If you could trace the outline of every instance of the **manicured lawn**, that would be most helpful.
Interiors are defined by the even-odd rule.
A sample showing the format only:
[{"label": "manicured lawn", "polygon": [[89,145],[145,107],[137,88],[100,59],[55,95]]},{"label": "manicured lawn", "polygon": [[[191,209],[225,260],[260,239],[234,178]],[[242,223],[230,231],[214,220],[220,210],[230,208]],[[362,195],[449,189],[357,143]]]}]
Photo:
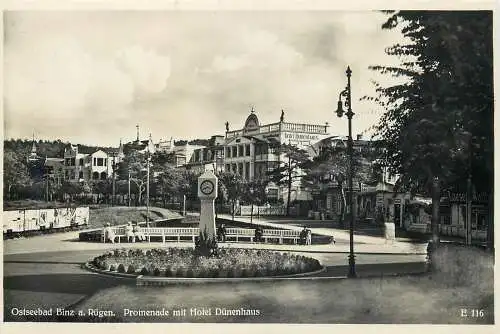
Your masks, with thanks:
[{"label": "manicured lawn", "polygon": [[[99,228],[104,226],[104,224],[109,222],[112,225],[118,225],[125,224],[130,221],[142,222],[146,220],[147,210],[145,207],[104,207],[106,208],[92,209],[90,211],[89,227],[94,228]],[[151,220],[176,218],[181,216],[167,209],[151,207],[149,211],[150,217]]]}]

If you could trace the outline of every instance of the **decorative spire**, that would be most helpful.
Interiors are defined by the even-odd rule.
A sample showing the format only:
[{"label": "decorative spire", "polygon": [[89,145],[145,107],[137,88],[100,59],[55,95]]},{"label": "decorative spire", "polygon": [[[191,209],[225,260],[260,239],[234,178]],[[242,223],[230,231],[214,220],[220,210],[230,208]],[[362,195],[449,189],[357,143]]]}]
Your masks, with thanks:
[{"label": "decorative spire", "polygon": [[254,107],[252,104],[251,113],[254,113],[255,111]]},{"label": "decorative spire", "polygon": [[136,141],[139,142],[139,125],[136,125],[137,133],[137,137]]},{"label": "decorative spire", "polygon": [[280,122],[284,122],[284,110],[282,109],[281,111]]}]

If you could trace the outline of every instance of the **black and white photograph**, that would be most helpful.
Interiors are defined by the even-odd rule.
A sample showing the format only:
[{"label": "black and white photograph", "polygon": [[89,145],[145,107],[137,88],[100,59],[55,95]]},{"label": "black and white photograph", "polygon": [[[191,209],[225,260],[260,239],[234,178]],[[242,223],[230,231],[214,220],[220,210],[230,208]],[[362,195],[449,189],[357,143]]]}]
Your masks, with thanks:
[{"label": "black and white photograph", "polygon": [[494,261],[494,10],[490,7],[447,8],[311,9],[226,8],[82,9],[3,9],[3,214],[3,322],[8,323],[328,324],[476,325],[484,331],[495,324]]}]

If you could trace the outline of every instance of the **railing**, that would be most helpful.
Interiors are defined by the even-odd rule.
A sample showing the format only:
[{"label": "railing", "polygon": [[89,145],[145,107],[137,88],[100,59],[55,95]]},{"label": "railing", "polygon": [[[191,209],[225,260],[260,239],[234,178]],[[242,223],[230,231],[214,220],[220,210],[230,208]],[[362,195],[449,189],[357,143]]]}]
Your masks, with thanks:
[{"label": "railing", "polygon": [[[161,237],[162,242],[165,243],[167,237],[172,237],[177,238],[178,243],[182,237],[188,237],[194,242],[196,237],[199,235],[199,228],[171,228],[143,227],[138,229],[148,240],[149,243],[152,237]],[[300,231],[294,230],[285,230],[263,229],[262,237],[266,243],[270,239],[276,239],[282,244],[284,239],[292,239],[296,244],[300,237]],[[254,241],[255,233],[255,229],[241,228],[226,228],[226,239],[233,238],[237,241],[242,238],[248,239],[252,242]],[[127,238],[125,227],[122,226],[118,227],[113,227],[112,230],[119,243],[121,242],[121,238]],[[102,234],[101,241],[106,242],[105,237],[103,232]],[[135,237],[133,237],[133,242],[135,242]]]},{"label": "railing", "polygon": [[253,206],[253,210],[252,212],[252,207],[251,205],[249,206],[240,206],[239,215],[244,216],[254,215],[267,215],[271,216],[276,215],[285,215],[286,213],[286,208],[282,206]]},{"label": "railing", "polygon": [[[283,131],[312,133],[321,134],[327,134],[328,129],[327,125],[306,124],[300,123],[287,123],[283,122],[281,130]],[[256,132],[261,134],[275,132],[280,130],[280,122],[276,123],[268,124],[260,126]],[[239,130],[228,131],[226,134],[228,138],[238,137],[243,135],[244,133],[243,129]]]},{"label": "railing", "polygon": [[298,132],[314,133],[323,134],[327,134],[328,125],[324,125],[303,124],[299,123],[283,123],[283,128],[281,129],[285,131]]}]

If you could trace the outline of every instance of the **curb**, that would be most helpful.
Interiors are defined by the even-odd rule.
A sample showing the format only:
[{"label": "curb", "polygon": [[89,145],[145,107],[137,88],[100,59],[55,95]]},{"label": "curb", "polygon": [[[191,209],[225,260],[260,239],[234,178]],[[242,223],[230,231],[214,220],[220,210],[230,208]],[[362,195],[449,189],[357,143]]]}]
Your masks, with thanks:
[{"label": "curb", "polygon": [[134,279],[138,276],[134,274],[131,274],[123,273],[107,271],[96,268],[89,262],[87,262],[84,264],[84,268],[95,273],[104,274],[104,275],[113,276],[121,278],[127,278]]},{"label": "curb", "polygon": [[316,275],[326,271],[326,267],[324,266],[320,269],[315,271],[295,274],[266,277],[217,278],[178,278],[160,277],[121,273],[98,269],[92,266],[90,262],[85,262],[84,268],[95,273],[120,278],[136,279],[136,286],[161,286],[173,284],[190,284],[219,283],[253,282],[262,281],[290,280],[293,279],[310,279],[310,276]]},{"label": "curb", "polygon": [[326,267],[322,267],[322,269],[311,272],[282,276],[258,277],[225,278],[178,278],[156,277],[152,276],[145,277],[142,275],[137,276],[136,285],[139,286],[164,286],[172,284],[195,284],[218,283],[232,283],[251,282],[274,281],[294,280],[301,279],[310,279],[310,276],[318,274],[326,271]]}]

